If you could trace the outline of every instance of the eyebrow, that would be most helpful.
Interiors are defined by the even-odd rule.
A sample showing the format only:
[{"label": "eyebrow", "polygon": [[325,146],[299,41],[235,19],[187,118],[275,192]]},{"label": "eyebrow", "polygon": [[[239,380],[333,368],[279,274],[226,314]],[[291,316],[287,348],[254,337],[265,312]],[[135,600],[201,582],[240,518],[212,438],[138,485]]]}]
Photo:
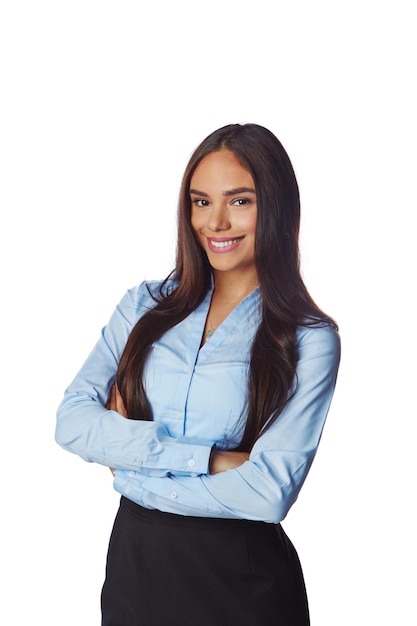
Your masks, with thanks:
[{"label": "eyebrow", "polygon": [[[240,187],[229,190],[223,191],[222,194],[227,197],[230,196],[242,193],[251,193],[256,194],[255,189],[247,187]],[[209,197],[207,193],[194,189],[190,189],[189,193],[192,194],[204,197]]]}]

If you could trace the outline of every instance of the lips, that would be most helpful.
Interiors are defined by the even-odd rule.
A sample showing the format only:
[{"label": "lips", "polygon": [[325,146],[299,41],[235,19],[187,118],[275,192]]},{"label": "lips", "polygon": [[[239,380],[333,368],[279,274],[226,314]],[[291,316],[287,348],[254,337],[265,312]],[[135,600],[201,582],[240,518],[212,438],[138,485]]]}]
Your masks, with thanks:
[{"label": "lips", "polygon": [[226,253],[231,252],[237,248],[244,237],[231,238],[230,239],[224,238],[207,238],[209,248],[212,252],[217,253]]}]

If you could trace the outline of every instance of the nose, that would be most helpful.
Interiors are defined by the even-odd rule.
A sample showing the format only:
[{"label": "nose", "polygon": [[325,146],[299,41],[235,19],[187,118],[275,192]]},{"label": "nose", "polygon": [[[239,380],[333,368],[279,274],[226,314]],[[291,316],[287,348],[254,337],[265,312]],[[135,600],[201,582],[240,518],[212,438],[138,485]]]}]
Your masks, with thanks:
[{"label": "nose", "polygon": [[214,204],[209,213],[207,226],[212,232],[216,232],[230,229],[231,225],[230,221],[227,207],[220,205],[214,206]]}]

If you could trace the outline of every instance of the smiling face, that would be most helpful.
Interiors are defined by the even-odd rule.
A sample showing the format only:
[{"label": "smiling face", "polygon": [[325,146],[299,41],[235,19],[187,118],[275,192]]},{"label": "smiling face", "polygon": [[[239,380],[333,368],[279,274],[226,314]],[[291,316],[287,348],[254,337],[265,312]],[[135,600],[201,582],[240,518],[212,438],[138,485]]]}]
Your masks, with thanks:
[{"label": "smiling face", "polygon": [[190,181],[191,215],[191,224],[215,274],[219,272],[232,272],[236,277],[256,278],[255,257],[255,237],[257,214],[255,186],[251,174],[239,162],[233,153],[226,149],[208,154],[196,168]]}]

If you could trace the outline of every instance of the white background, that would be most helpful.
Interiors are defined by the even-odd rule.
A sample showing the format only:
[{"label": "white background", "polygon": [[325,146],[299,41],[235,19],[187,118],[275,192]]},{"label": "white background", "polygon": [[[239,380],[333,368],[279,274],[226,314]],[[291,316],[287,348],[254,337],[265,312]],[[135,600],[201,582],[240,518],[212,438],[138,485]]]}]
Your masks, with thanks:
[{"label": "white background", "polygon": [[416,168],[415,23],[412,1],[214,1],[31,1],[8,0],[0,7],[1,309],[2,320],[1,547],[2,591],[0,622],[9,626],[33,623],[90,626],[100,623],[99,602],[108,539],[118,501],[108,469],[87,464],[54,444],[55,411],[65,389],[97,339],[100,330],[126,289],[146,278],[163,278],[173,265],[177,195],[182,171],[194,147],[212,130],[231,122],[255,122],[270,128],[286,146],[298,176],[302,199],[302,263],[306,282],[317,303],[339,322],[344,347],[338,386],[318,456],[299,499],[283,524],[301,556],[309,594],[313,626],[415,625],[415,444],[415,370],[411,358],[415,348],[415,258]]}]

